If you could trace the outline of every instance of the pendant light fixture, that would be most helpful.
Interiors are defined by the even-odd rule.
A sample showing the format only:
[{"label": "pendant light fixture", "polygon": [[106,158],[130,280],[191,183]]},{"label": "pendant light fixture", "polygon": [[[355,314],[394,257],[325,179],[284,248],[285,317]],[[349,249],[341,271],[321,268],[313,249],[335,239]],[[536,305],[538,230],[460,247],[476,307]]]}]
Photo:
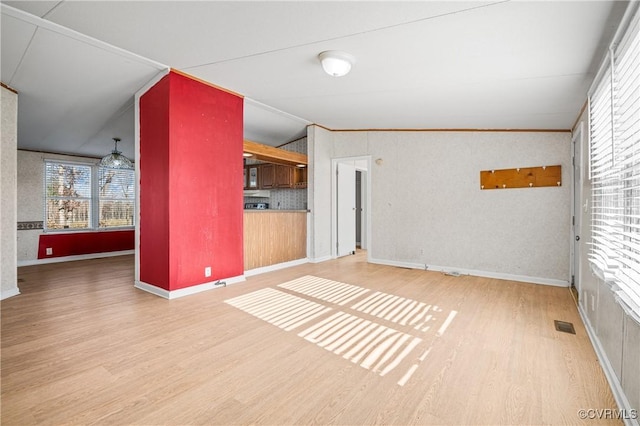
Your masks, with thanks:
[{"label": "pendant light fixture", "polygon": [[348,53],[340,51],[331,50],[321,52],[318,56],[324,70],[328,74],[335,77],[340,77],[349,73],[355,61],[355,57]]},{"label": "pendant light fixture", "polygon": [[121,138],[113,138],[115,145],[114,150],[108,155],[102,158],[99,164],[102,167],[117,169],[134,169],[133,163],[126,157],[122,155],[120,151],[118,151],[117,146],[118,142],[120,142]]}]

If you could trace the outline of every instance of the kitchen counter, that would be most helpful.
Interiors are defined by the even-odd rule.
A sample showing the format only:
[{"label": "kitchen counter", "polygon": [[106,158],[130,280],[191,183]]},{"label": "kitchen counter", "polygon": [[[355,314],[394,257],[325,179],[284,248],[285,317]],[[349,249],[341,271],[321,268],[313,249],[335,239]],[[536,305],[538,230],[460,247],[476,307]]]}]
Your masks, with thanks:
[{"label": "kitchen counter", "polygon": [[257,212],[271,212],[275,213],[280,212],[290,212],[303,213],[307,213],[311,211],[307,210],[295,210],[275,209],[244,209],[245,214],[246,213]]},{"label": "kitchen counter", "polygon": [[307,210],[247,209],[244,213],[244,269],[248,270],[306,258],[307,234]]}]

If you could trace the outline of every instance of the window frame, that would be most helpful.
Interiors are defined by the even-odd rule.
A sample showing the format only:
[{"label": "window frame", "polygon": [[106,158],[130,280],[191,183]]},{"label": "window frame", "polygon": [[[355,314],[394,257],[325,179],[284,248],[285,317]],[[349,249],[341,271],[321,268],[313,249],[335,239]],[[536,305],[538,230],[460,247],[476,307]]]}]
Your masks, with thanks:
[{"label": "window frame", "polygon": [[[121,169],[113,169],[96,165],[95,170],[96,179],[95,180],[95,191],[92,193],[95,194],[95,222],[94,224],[97,230],[103,231],[108,230],[116,230],[131,229],[135,228],[136,212],[136,193],[135,174],[135,170]],[[121,198],[106,197],[102,197],[100,193],[100,170],[114,170],[119,172],[124,171],[128,171],[132,173],[132,188],[133,194],[130,200],[132,204],[131,219],[131,225],[109,226],[100,226],[101,215],[100,212],[100,202],[104,199],[113,201],[122,200]]]},{"label": "window frame", "polygon": [[589,263],[593,273],[610,286],[616,300],[627,314],[640,324],[640,237],[640,196],[640,79],[635,71],[640,69],[640,9],[637,4],[630,4],[625,17],[625,24],[619,29],[599,72],[589,92],[589,162],[592,204],[591,217],[591,248],[589,252]]},{"label": "window frame", "polygon": [[[131,225],[117,226],[100,226],[100,190],[99,173],[100,169],[108,169],[91,162],[52,158],[43,158],[43,233],[64,233],[87,232],[109,232],[135,229],[137,216],[136,211],[136,195],[135,170],[131,170],[133,177],[133,196],[131,200],[133,205]],[[90,189],[91,193],[90,197],[82,197],[82,200],[89,200],[89,218],[87,227],[77,228],[52,228],[48,227],[48,215],[47,206],[49,198],[47,190],[48,177],[47,174],[47,164],[58,164],[74,166],[90,167]]]}]

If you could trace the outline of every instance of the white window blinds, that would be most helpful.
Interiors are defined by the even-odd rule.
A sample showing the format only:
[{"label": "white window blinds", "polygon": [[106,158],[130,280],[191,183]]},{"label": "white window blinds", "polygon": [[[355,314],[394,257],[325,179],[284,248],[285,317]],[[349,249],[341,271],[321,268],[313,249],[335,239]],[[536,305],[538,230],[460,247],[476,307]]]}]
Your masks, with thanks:
[{"label": "white window blinds", "polygon": [[79,230],[130,227],[134,226],[135,192],[135,170],[114,169],[99,167],[98,165],[46,160],[45,165],[45,229],[52,231],[63,230]]},{"label": "white window blinds", "polygon": [[589,257],[594,268],[612,288],[618,301],[633,318],[640,323],[640,30],[640,17],[637,8],[617,46],[613,50],[612,63],[606,69],[590,97],[590,161],[592,184],[592,239]]},{"label": "white window blinds", "polygon": [[103,228],[127,226],[133,226],[135,195],[134,197],[135,179],[135,174],[133,170],[105,168],[99,168],[99,227]]},{"label": "white window blinds", "polygon": [[91,166],[54,162],[45,162],[45,229],[85,229],[91,227],[91,190],[92,186],[91,175]]}]

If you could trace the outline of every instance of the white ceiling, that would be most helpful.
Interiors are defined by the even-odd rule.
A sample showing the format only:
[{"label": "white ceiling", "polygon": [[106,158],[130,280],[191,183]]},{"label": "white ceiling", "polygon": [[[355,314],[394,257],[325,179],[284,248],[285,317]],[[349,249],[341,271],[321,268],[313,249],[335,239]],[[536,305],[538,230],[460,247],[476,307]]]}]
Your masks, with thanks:
[{"label": "white ceiling", "polygon": [[[443,128],[542,129],[569,129],[586,99],[586,94],[603,54],[627,5],[622,1],[508,1],[504,2],[412,1],[314,1],[286,2],[274,1],[117,1],[2,1],[2,82],[19,91],[19,148],[100,156],[111,149],[111,137],[122,137],[122,151],[133,159],[133,94],[168,66],[245,95],[245,138],[276,146],[304,135],[306,124],[315,123],[333,129],[418,129]],[[344,50],[358,58],[350,75],[335,79],[323,73],[316,56],[323,50]]]}]

